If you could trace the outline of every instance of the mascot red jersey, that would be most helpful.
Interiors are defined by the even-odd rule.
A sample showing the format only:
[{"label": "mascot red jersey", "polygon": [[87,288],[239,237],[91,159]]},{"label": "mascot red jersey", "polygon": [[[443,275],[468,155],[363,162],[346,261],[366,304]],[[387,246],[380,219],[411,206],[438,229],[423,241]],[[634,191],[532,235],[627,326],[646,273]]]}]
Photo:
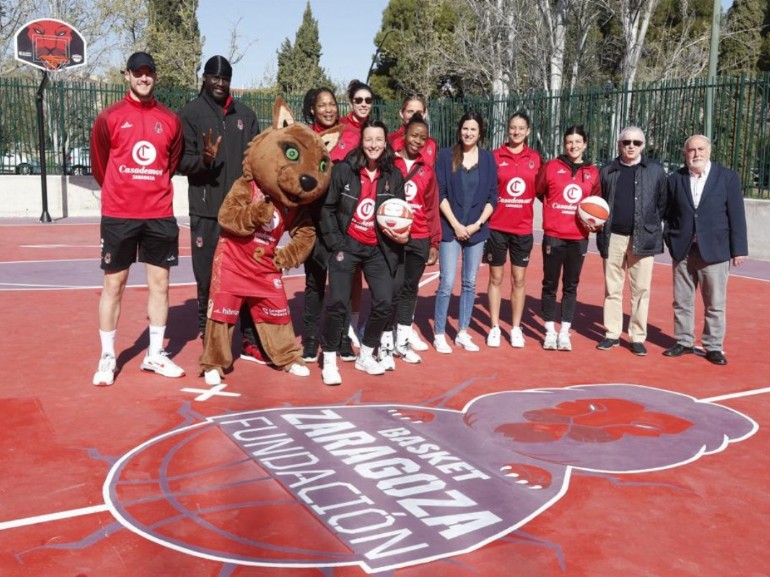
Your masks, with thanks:
[{"label": "mascot red jersey", "polygon": [[[200,371],[209,385],[218,384],[233,361],[231,347],[232,335],[241,305],[246,302],[254,319],[263,348],[274,365],[294,375],[306,376],[310,373],[302,360],[292,327],[287,297],[282,282],[282,271],[301,265],[311,253],[316,237],[308,206],[327,191],[331,173],[330,151],[336,144],[343,128],[339,126],[317,134],[307,126],[297,123],[284,101],[279,97],[274,105],[272,126],[254,138],[244,154],[243,176],[234,183],[219,211],[218,218],[222,231],[214,259],[203,353],[200,360]],[[285,231],[292,239],[284,246],[277,245]]]}]

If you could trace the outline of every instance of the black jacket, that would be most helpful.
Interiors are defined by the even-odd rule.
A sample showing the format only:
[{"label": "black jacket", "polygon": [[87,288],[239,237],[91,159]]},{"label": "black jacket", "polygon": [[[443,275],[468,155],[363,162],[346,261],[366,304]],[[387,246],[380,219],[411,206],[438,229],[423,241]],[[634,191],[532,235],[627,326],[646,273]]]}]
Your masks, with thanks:
[{"label": "black jacket", "polygon": [[[663,253],[663,230],[662,225],[667,197],[667,178],[664,168],[658,162],[642,156],[635,175],[633,241],[632,251],[635,256],[648,256]],[[596,234],[597,247],[602,257],[607,259],[612,222],[612,209],[614,201],[617,180],[620,174],[621,162],[618,157],[600,169],[600,178],[602,195],[610,207],[610,215],[602,230]]]},{"label": "black jacket", "polygon": [[[319,239],[324,245],[330,255],[334,255],[340,251],[354,212],[357,208],[361,193],[360,173],[345,160],[333,165],[331,181],[324,204],[321,208],[319,226],[321,234]],[[384,201],[393,198],[399,198],[405,201],[404,182],[400,169],[394,167],[383,172],[377,182],[375,205],[375,212]],[[379,245],[388,263],[389,268],[393,273],[403,254],[403,246],[388,239],[382,232],[379,227],[374,225]]]},{"label": "black jacket", "polygon": [[[255,113],[247,106],[235,100],[231,102],[226,111],[204,92],[198,97],[186,105],[180,113],[184,134],[184,150],[178,170],[188,177],[189,212],[191,216],[217,218],[220,206],[232,185],[242,174],[243,154],[250,141],[259,133],[259,127]],[[213,128],[212,136],[214,142],[220,134],[222,139],[218,155],[210,168],[205,165],[203,159],[203,135]]]}]

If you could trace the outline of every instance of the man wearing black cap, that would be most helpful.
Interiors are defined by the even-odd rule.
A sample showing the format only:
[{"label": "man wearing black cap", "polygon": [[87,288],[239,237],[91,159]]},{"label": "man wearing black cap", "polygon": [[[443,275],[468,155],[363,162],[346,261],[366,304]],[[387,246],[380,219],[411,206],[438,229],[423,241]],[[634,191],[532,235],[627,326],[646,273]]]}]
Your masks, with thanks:
[{"label": "man wearing black cap", "polygon": [[[232,185],[242,174],[242,161],[244,152],[249,143],[260,131],[255,113],[248,107],[232,98],[230,91],[232,67],[226,58],[218,55],[210,58],[204,66],[202,88],[198,97],[186,105],[180,113],[184,134],[184,151],[179,168],[188,178],[192,260],[197,287],[199,329],[202,335],[205,328],[213,258],[220,232],[217,216],[221,205]],[[241,310],[241,329],[244,336],[242,359],[260,362],[262,357],[257,347],[254,326],[247,307]]]},{"label": "man wearing black cap", "polygon": [[183,139],[181,124],[175,113],[155,101],[156,67],[153,58],[145,52],[136,52],[129,57],[124,76],[130,88],[124,99],[102,111],[93,125],[90,151],[93,175],[101,188],[101,267],[104,271],[104,282],[99,304],[99,321],[102,352],[93,385],[112,385],[116,368],[115,339],[122,298],[131,264],[138,260],[145,263],[148,289],[149,347],[140,367],[167,377],[182,377],[185,371],[169,359],[164,350],[165,331],[168,315],[168,289],[170,268],[178,263],[178,228],[173,211],[173,188],[171,179],[178,165],[182,151]]}]

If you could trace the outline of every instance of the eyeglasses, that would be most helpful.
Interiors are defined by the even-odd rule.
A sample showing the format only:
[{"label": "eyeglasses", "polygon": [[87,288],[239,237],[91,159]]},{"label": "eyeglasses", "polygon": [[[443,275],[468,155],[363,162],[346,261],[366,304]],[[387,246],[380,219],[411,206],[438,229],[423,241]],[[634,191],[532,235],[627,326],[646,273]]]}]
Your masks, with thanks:
[{"label": "eyeglasses", "polygon": [[372,97],[356,97],[352,99],[355,104],[361,104],[365,102],[366,104],[370,104],[374,101]]},{"label": "eyeglasses", "polygon": [[624,146],[629,146],[632,144],[636,147],[641,147],[644,143],[643,141],[639,140],[623,140],[621,141]]}]

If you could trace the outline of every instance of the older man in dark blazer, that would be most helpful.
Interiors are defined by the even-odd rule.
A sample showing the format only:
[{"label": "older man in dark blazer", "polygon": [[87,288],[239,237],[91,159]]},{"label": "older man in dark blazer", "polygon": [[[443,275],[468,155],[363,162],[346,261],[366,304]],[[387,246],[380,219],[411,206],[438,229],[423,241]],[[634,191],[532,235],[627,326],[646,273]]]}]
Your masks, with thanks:
[{"label": "older man in dark blazer", "polygon": [[747,231],[743,198],[739,178],[735,172],[710,161],[711,143],[705,135],[693,135],[684,144],[685,166],[669,176],[668,200],[665,218],[666,224],[666,240],[673,262],[674,306],[674,333],[677,343],[664,352],[665,356],[676,357],[693,352],[696,289],[700,288],[705,308],[704,328],[701,340],[708,360],[717,365],[728,364],[722,349],[725,329],[726,291],[730,266],[738,266],[744,262],[748,253]]}]

